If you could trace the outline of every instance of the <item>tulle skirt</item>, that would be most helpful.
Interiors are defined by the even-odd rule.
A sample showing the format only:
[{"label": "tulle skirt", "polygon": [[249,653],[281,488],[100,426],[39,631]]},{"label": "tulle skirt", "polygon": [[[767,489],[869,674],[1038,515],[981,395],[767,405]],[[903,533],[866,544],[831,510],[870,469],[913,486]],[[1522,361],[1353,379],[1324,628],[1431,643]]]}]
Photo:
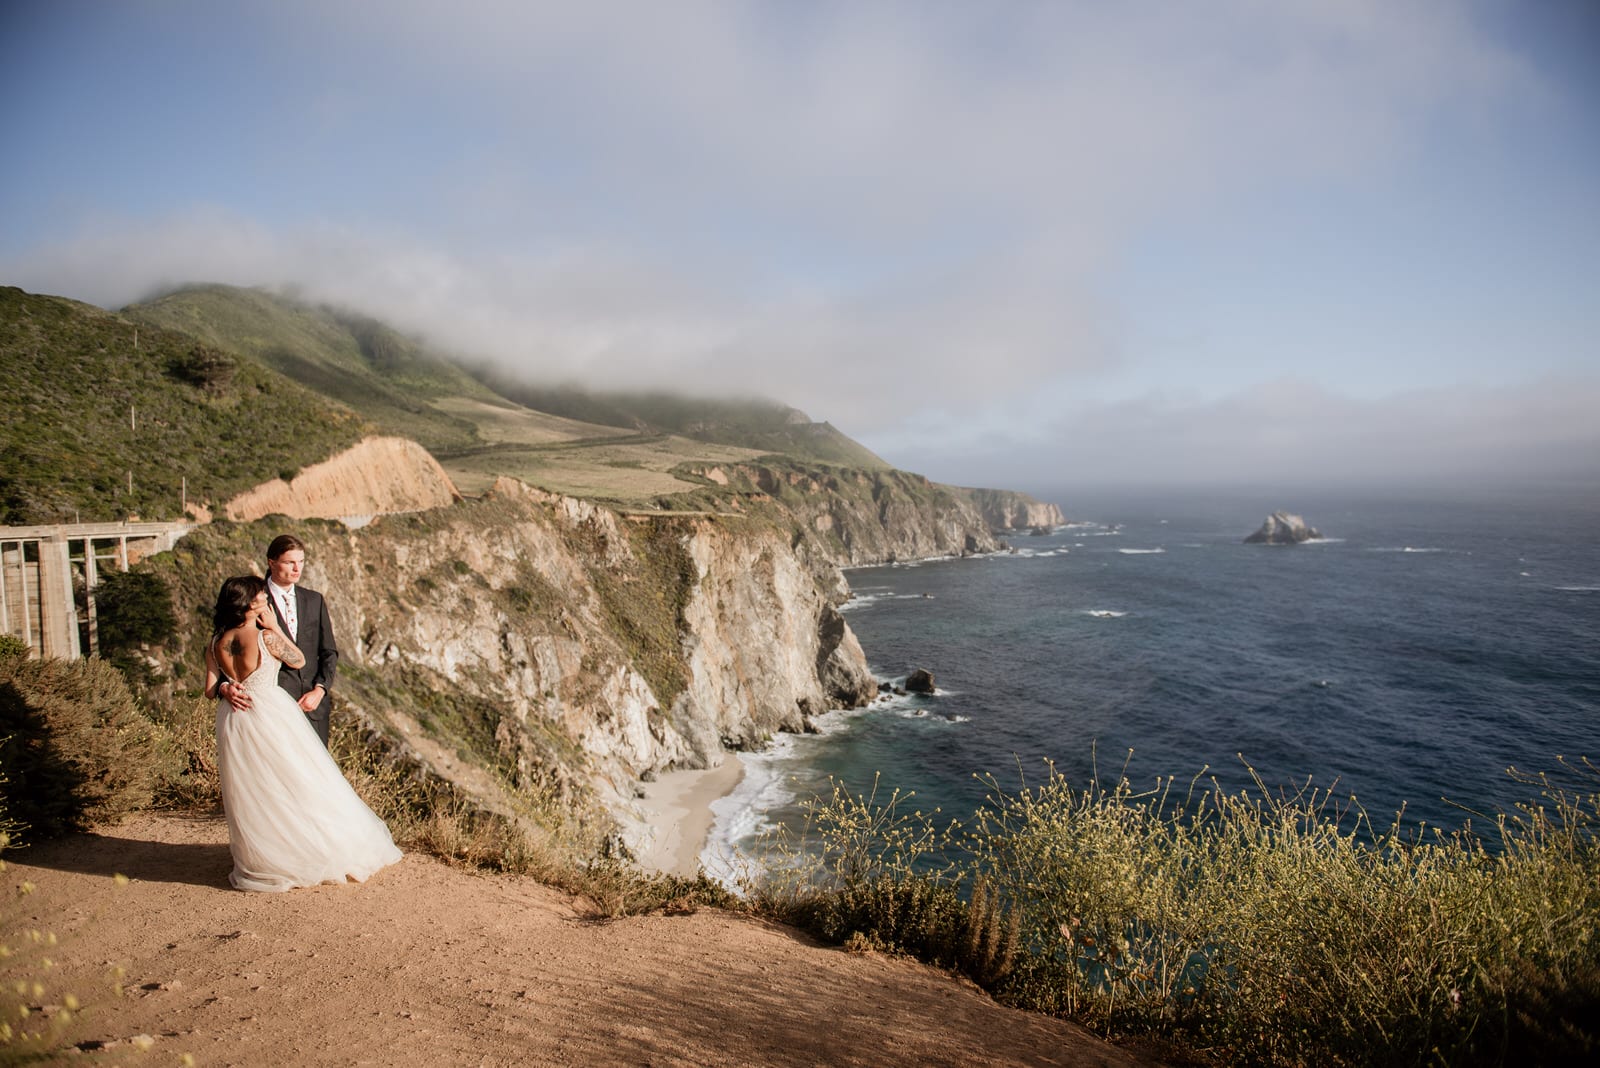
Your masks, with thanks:
[{"label": "tulle skirt", "polygon": [[216,728],[219,777],[234,866],[229,880],[236,889],[275,892],[327,882],[361,881],[401,857],[386,826],[363,802],[347,782],[293,698],[275,685],[251,687],[252,708],[238,712],[227,701],[219,701]]}]

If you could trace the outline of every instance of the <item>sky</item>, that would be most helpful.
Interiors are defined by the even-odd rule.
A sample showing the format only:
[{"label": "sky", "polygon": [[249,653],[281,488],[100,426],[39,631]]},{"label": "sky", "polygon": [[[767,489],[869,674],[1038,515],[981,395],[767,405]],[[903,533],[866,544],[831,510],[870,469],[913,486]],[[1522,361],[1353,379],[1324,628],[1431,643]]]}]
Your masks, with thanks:
[{"label": "sky", "polygon": [[476,2],[10,0],[0,20],[0,283],[116,308],[190,281],[268,287],[361,310],[449,349],[551,381],[770,396],[832,423],[897,465],[947,482],[1020,488],[1058,497],[1105,487],[1454,485],[1509,480],[1600,485],[1600,4],[1582,0],[1194,0],[1103,2]]}]

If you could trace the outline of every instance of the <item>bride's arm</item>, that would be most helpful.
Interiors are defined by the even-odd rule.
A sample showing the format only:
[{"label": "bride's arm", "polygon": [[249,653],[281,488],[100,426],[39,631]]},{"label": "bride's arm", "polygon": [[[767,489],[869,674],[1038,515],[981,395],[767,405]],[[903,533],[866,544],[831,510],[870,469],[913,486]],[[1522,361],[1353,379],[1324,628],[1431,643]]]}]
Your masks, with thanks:
[{"label": "bride's arm", "polygon": [[203,693],[206,698],[213,699],[220,696],[219,689],[225,679],[221,674],[212,644],[208,643],[205,652],[206,677]]},{"label": "bride's arm", "polygon": [[274,628],[264,630],[264,642],[269,653],[289,667],[297,669],[303,666],[306,661],[302,651]]}]

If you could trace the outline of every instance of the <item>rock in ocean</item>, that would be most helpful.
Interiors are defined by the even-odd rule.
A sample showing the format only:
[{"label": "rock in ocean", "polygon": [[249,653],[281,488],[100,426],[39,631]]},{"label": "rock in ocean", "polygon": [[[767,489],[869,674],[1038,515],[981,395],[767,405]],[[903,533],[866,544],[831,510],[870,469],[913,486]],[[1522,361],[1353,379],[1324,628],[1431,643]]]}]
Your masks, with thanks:
[{"label": "rock in ocean", "polygon": [[1320,531],[1307,525],[1301,516],[1280,511],[1270,514],[1259,529],[1244,539],[1246,544],[1271,544],[1290,545],[1321,538]]}]

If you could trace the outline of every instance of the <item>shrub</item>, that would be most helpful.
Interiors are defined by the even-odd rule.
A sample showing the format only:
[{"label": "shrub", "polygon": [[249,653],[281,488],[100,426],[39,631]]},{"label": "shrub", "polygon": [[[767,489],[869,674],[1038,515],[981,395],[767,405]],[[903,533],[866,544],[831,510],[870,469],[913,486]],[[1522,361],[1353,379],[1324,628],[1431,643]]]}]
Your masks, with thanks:
[{"label": "shrub", "polygon": [[142,647],[164,643],[175,637],[177,625],[170,592],[164,580],[156,573],[141,568],[125,572],[109,572],[95,590],[96,613],[100,654],[135,679],[142,682],[149,682],[150,669],[138,654]]},{"label": "shrub", "polygon": [[14,656],[0,659],[0,775],[5,778],[6,811],[36,840],[83,828],[94,822],[115,819],[150,803],[161,785],[177,771],[177,759],[165,731],[141,714],[120,674],[103,660],[37,660]]},{"label": "shrub", "polygon": [[1450,834],[1374,827],[1364,812],[1307,787],[1294,796],[1223,795],[1217,787],[1173,796],[1171,779],[1139,793],[1125,779],[1073,789],[1052,767],[1043,784],[1007,793],[990,779],[991,795],[967,825],[938,832],[922,813],[903,813],[898,793],[886,804],[840,791],[813,803],[799,845],[784,836],[769,842],[769,871],[752,889],[762,907],[847,945],[894,949],[965,971],[1013,1004],[1078,1019],[1108,1033],[1147,1035],[1228,1064],[1503,1064],[1510,1053],[1529,1063],[1586,1063],[1600,1048],[1600,840],[1600,768],[1563,766],[1591,788],[1560,790],[1543,776],[1526,780],[1543,798],[1498,818],[1487,840],[1466,829]]}]

